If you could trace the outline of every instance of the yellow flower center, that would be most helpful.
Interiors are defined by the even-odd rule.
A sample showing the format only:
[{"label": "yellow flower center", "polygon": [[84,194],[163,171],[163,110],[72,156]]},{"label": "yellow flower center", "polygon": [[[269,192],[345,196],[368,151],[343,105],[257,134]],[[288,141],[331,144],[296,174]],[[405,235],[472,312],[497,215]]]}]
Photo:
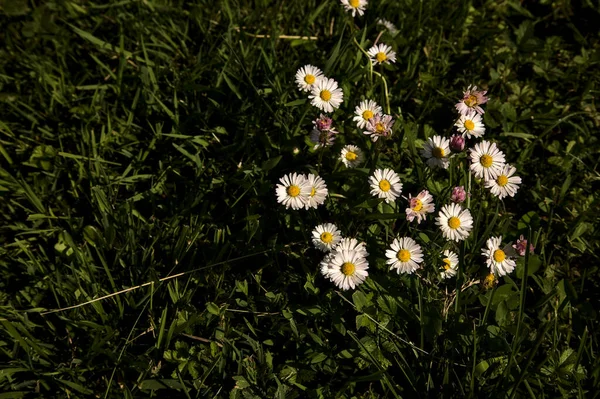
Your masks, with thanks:
[{"label": "yellow flower center", "polygon": [[474,95],[469,95],[469,97],[463,101],[469,107],[473,107],[477,105],[477,97]]},{"label": "yellow flower center", "polygon": [[474,129],[475,125],[473,121],[471,120],[466,120],[464,123],[464,127],[468,130],[470,131]]},{"label": "yellow flower center", "polygon": [[388,180],[384,179],[379,182],[379,187],[382,191],[386,192],[390,190],[391,188],[391,186]]},{"label": "yellow flower center", "polygon": [[347,276],[350,276],[354,274],[356,268],[354,264],[350,262],[344,262],[341,268],[342,273]]},{"label": "yellow flower center", "polygon": [[329,101],[331,98],[331,92],[328,90],[322,90],[320,93],[320,98],[324,101]]},{"label": "yellow flower center", "polygon": [[445,152],[443,148],[439,147],[436,147],[432,149],[432,153],[433,157],[438,158],[442,158],[445,156]]},{"label": "yellow flower center", "polygon": [[492,165],[493,161],[493,157],[487,154],[485,154],[480,157],[480,163],[483,167],[488,168]]},{"label": "yellow flower center", "polygon": [[421,210],[423,206],[422,201],[418,199],[416,199],[414,207],[412,209],[417,212]]},{"label": "yellow flower center", "polygon": [[506,256],[505,252],[499,249],[498,249],[494,251],[493,256],[494,261],[498,262],[502,262],[505,260]]},{"label": "yellow flower center", "polygon": [[461,222],[459,218],[453,216],[448,219],[448,225],[450,228],[455,230],[459,228],[461,224]]},{"label": "yellow flower center", "polygon": [[378,133],[382,133],[386,131],[384,124],[380,122],[377,122],[375,128],[376,132]]},{"label": "yellow flower center", "polygon": [[401,262],[408,262],[411,258],[411,256],[410,251],[409,251],[405,249],[401,249],[397,254],[397,259]]},{"label": "yellow flower center", "polygon": [[310,195],[312,198],[316,193],[316,189],[313,187],[312,187]]},{"label": "yellow flower center", "polygon": [[451,263],[450,259],[446,258],[443,260],[444,264],[444,269],[447,270],[451,269]]},{"label": "yellow flower center", "polygon": [[491,288],[491,286],[493,286],[496,281],[496,278],[494,274],[492,273],[491,273],[487,275],[484,281],[484,287],[487,288]]},{"label": "yellow flower center", "polygon": [[508,184],[508,177],[505,175],[499,175],[497,179],[497,184],[502,187],[503,187]]},{"label": "yellow flower center", "polygon": [[307,84],[311,85],[315,82],[316,78],[314,75],[308,74],[307,74],[304,79],[304,80]]},{"label": "yellow flower center", "polygon": [[383,61],[387,60],[387,55],[383,52],[379,52],[376,54],[376,58],[378,62],[385,62]]},{"label": "yellow flower center", "polygon": [[331,233],[327,232],[323,232],[320,236],[321,241],[327,244],[328,244],[333,240],[333,236]]},{"label": "yellow flower center", "polygon": [[353,161],[357,159],[357,154],[353,152],[349,151],[348,151],[345,156],[345,158],[349,161]]},{"label": "yellow flower center", "polygon": [[367,120],[371,119],[374,115],[372,111],[370,110],[365,110],[362,115],[363,119]]},{"label": "yellow flower center", "polygon": [[298,186],[294,185],[290,185],[287,190],[288,195],[292,197],[297,197],[300,193],[300,189]]}]

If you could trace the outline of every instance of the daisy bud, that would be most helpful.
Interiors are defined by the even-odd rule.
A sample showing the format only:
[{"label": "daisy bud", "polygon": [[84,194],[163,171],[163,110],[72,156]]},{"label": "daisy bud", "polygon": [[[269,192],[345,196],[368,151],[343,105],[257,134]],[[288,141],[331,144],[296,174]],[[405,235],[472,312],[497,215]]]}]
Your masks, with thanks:
[{"label": "daisy bud", "polygon": [[460,135],[456,134],[451,137],[450,142],[450,148],[454,151],[459,152],[464,150],[465,146],[465,139]]},{"label": "daisy bud", "polygon": [[323,114],[321,114],[319,118],[318,118],[313,122],[318,130],[323,131],[330,130],[332,126],[332,119],[327,116]]},{"label": "daisy bud", "polygon": [[[522,234],[519,239],[518,238],[516,244],[512,245],[512,246],[520,256],[525,256],[528,244],[527,238],[526,240]],[[530,254],[533,254],[535,249],[533,245],[529,243],[529,248]]]},{"label": "daisy bud", "polygon": [[451,200],[456,203],[461,203],[465,201],[467,195],[465,190],[463,186],[458,186],[453,188],[451,196]]}]

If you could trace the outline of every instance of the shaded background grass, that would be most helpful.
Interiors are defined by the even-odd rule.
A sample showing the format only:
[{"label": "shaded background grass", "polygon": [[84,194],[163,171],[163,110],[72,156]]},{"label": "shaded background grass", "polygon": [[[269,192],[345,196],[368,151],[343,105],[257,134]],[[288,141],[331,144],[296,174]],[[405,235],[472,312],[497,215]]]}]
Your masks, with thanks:
[{"label": "shaded background grass", "polygon": [[[513,1],[373,1],[355,29],[337,1],[121,1],[108,3],[80,1],[35,2],[3,0],[0,36],[0,184],[2,224],[0,238],[1,388],[15,398],[36,391],[48,396],[137,396],[160,392],[192,397],[332,397],[339,392],[347,397],[484,396],[579,396],[596,391],[600,371],[597,358],[598,250],[598,111],[598,5],[591,2],[543,1],[532,4]],[[520,169],[524,188],[506,208],[515,217],[511,232],[534,233],[540,253],[539,271],[529,279],[526,300],[516,287],[493,306],[485,324],[479,291],[466,295],[456,312],[443,319],[433,299],[424,315],[416,311],[409,293],[403,299],[387,286],[377,298],[362,294],[345,303],[316,273],[318,257],[306,242],[311,225],[276,206],[274,184],[281,175],[317,163],[304,141],[315,111],[302,104],[292,79],[297,68],[311,62],[342,83],[346,97],[365,92],[365,63],[351,37],[367,46],[378,35],[377,18],[385,16],[401,31],[396,37],[381,36],[398,51],[398,63],[387,71],[393,113],[403,121],[405,142],[447,132],[454,117],[453,103],[471,82],[487,88],[492,98],[485,115],[486,125]],[[151,285],[65,312],[41,314],[48,310],[70,306],[151,281]],[[279,35],[315,36],[318,40],[278,39]],[[369,227],[369,223],[348,226],[353,234]],[[347,120],[355,104],[342,104]],[[159,278],[187,273],[161,283]],[[401,340],[414,342],[428,354]]]}]

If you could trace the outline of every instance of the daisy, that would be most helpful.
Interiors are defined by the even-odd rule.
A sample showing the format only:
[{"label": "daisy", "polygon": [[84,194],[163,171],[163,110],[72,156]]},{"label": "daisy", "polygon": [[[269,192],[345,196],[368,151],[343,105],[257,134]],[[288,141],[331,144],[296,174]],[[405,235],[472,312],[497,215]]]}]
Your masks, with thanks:
[{"label": "daisy", "polygon": [[341,153],[340,159],[346,167],[350,168],[354,168],[360,165],[364,160],[364,155],[362,151],[359,147],[352,145],[347,145],[342,148]]},{"label": "daisy", "polygon": [[358,252],[362,256],[366,258],[369,254],[366,249],[366,245],[364,242],[360,242],[354,238],[343,238],[338,244],[333,251],[344,251],[342,250],[350,251],[354,251]]},{"label": "daisy", "polygon": [[503,276],[512,272],[516,266],[516,262],[509,258],[515,255],[513,249],[508,245],[503,248],[500,248],[502,236],[498,237],[490,237],[486,243],[487,248],[482,248],[482,254],[487,258],[486,262],[491,271],[494,275]]},{"label": "daisy", "polygon": [[463,94],[463,99],[456,104],[455,106],[459,113],[462,115],[466,114],[470,111],[474,111],[480,114],[484,114],[484,110],[479,106],[487,102],[489,98],[486,95],[487,91],[481,91],[477,90],[477,86],[472,86],[470,85],[467,90]]},{"label": "daisy", "polygon": [[468,237],[473,227],[473,219],[469,210],[467,209],[463,209],[459,204],[453,203],[454,204],[445,205],[440,211],[436,220],[436,224],[439,225],[443,235],[447,240],[461,241]]},{"label": "daisy", "polygon": [[357,286],[364,282],[368,275],[368,262],[358,251],[351,251],[344,250],[340,251],[336,251],[336,253],[329,262],[329,274],[331,281],[343,290],[353,289]]},{"label": "daisy", "polygon": [[392,116],[383,114],[375,114],[366,124],[366,131],[362,131],[366,135],[370,135],[372,142],[376,142],[379,137],[387,137],[391,136],[392,132],[392,127],[394,122]]},{"label": "daisy", "polygon": [[510,165],[506,164],[500,171],[499,175],[493,180],[488,180],[485,182],[485,186],[490,189],[491,193],[501,199],[508,196],[514,197],[521,183],[521,178],[518,176],[513,176],[516,171],[516,168]]},{"label": "daisy", "polygon": [[298,86],[299,90],[306,92],[311,91],[317,81],[324,77],[323,72],[318,68],[309,64],[302,67],[297,71],[296,76],[296,82]]},{"label": "daisy", "polygon": [[371,119],[376,115],[381,114],[382,109],[375,101],[371,100],[365,100],[360,103],[355,109],[355,115],[353,119],[357,124],[357,128],[361,129],[365,127],[370,119]]},{"label": "daisy", "polygon": [[429,194],[428,190],[422,190],[416,197],[412,197],[409,193],[409,208],[406,208],[406,219],[411,222],[416,218],[419,225],[423,219],[425,221],[427,213],[433,213],[435,210],[435,206],[433,203],[433,197]]},{"label": "daisy", "polygon": [[482,137],[485,133],[485,127],[482,121],[481,115],[474,111],[469,112],[461,115],[455,125],[460,133],[462,133],[463,137],[471,138],[472,137]]},{"label": "daisy", "polygon": [[[512,246],[518,254],[520,256],[525,256],[526,254],[528,241],[524,237],[522,234],[518,240],[517,238],[516,244],[512,245]],[[530,254],[533,254],[535,249],[533,245],[534,244],[529,244],[529,248]]]},{"label": "daisy", "polygon": [[436,135],[428,139],[423,148],[420,154],[427,159],[427,164],[433,168],[438,167],[442,168],[447,169],[449,165],[449,160],[450,150],[449,145],[450,143],[448,139],[438,135]]},{"label": "daisy", "polygon": [[379,19],[376,21],[377,25],[381,25],[385,27],[385,30],[386,28],[392,37],[396,36],[399,32],[395,25],[389,21],[385,19]]},{"label": "daisy", "polygon": [[290,207],[293,209],[299,209],[304,207],[311,192],[311,188],[305,176],[297,173],[292,173],[280,178],[281,184],[277,184],[276,189],[277,201],[286,206],[286,209]]},{"label": "daisy", "polygon": [[361,17],[363,15],[367,5],[368,1],[366,0],[341,0],[341,3],[344,7],[346,11],[351,11],[353,16],[354,18],[357,12]]},{"label": "daisy", "polygon": [[324,257],[319,264],[319,267],[322,275],[326,278],[331,279],[330,272],[330,265],[331,261],[336,254],[335,250],[330,252],[326,253]]},{"label": "daisy", "polygon": [[505,162],[505,156],[497,147],[495,143],[491,143],[485,140],[476,144],[470,151],[471,164],[470,167],[471,170],[477,178],[483,178],[486,180],[495,179],[502,173]]},{"label": "daisy", "polygon": [[443,258],[444,256],[443,263],[444,263],[443,270],[441,273],[441,278],[450,278],[456,275],[458,267],[459,260],[457,254],[446,249],[443,253]]},{"label": "daisy", "polygon": [[385,168],[387,169],[379,169],[375,170],[374,175],[369,177],[369,179],[371,190],[371,194],[379,198],[383,198],[388,204],[396,200],[396,198],[400,196],[402,188],[402,184],[398,175],[393,170]]},{"label": "daisy", "polygon": [[498,281],[494,273],[489,273],[485,278],[483,282],[483,288],[486,289],[490,289],[498,283]]},{"label": "daisy", "polygon": [[305,207],[307,209],[312,208],[316,208],[320,205],[324,203],[327,196],[328,192],[327,186],[324,180],[320,177],[313,174],[308,174],[307,181],[311,189]]},{"label": "daisy", "polygon": [[313,106],[315,106],[325,112],[333,112],[334,108],[338,108],[343,101],[343,92],[341,88],[338,88],[338,83],[333,79],[324,77],[316,82],[312,88],[309,97]]},{"label": "daisy", "polygon": [[334,129],[322,130],[317,129],[319,128],[314,128],[311,132],[309,137],[311,142],[316,144],[315,145],[312,150],[317,150],[318,148],[331,146],[334,144],[336,136],[339,132]]},{"label": "daisy", "polygon": [[390,247],[391,249],[386,250],[386,257],[389,259],[385,262],[390,266],[390,270],[395,268],[398,274],[403,273],[411,274],[421,266],[419,265],[423,260],[423,254],[420,245],[415,242],[412,238],[407,237],[395,238]]},{"label": "daisy", "polygon": [[312,241],[316,248],[324,252],[329,252],[340,242],[342,238],[340,230],[332,223],[319,224],[321,225],[316,226],[312,232]]},{"label": "daisy", "polygon": [[373,65],[387,63],[394,63],[396,60],[396,53],[393,51],[391,46],[388,46],[382,43],[374,46],[369,49],[367,53],[370,57],[371,61]]}]

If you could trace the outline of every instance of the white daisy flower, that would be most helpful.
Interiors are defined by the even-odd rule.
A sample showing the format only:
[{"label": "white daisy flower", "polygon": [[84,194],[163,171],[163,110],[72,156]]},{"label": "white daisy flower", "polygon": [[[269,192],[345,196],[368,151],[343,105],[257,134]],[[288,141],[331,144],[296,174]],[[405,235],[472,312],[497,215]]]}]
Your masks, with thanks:
[{"label": "white daisy flower", "polygon": [[363,15],[365,10],[368,3],[368,1],[366,0],[341,0],[341,3],[344,7],[346,11],[351,11],[353,16],[354,18],[357,12],[359,16]]},{"label": "white daisy flower", "polygon": [[277,184],[276,189],[277,201],[287,207],[285,208],[299,209],[304,208],[305,205],[311,192],[311,188],[305,176],[297,173],[292,173],[280,178],[281,184]]},{"label": "white daisy flower", "polygon": [[463,209],[459,204],[453,203],[454,204],[445,205],[440,211],[436,220],[436,224],[439,225],[443,235],[447,240],[461,241],[468,237],[473,227],[473,219],[469,210],[470,209]]},{"label": "white daisy flower", "polygon": [[389,21],[385,19],[379,19],[376,21],[377,25],[381,25],[385,27],[385,30],[386,28],[392,37],[396,36],[399,32],[397,28],[394,24]]},{"label": "white daisy flower", "polygon": [[485,181],[485,185],[492,193],[494,195],[501,199],[507,196],[514,197],[521,183],[521,178],[518,176],[514,176],[516,168],[506,163],[495,179]]},{"label": "white daisy flower", "polygon": [[482,178],[485,180],[496,179],[502,171],[505,164],[505,157],[502,151],[497,148],[496,144],[484,140],[484,141],[476,144],[470,151],[471,164],[470,169],[477,178]]},{"label": "white daisy flower", "polygon": [[409,208],[406,208],[406,218],[410,223],[416,218],[419,225],[423,219],[425,221],[427,213],[433,213],[435,210],[435,206],[433,202],[433,197],[429,194],[428,190],[422,190],[416,197],[412,197],[409,193]]},{"label": "white daisy flower", "polygon": [[490,237],[486,243],[487,248],[482,248],[482,254],[487,258],[486,262],[492,274],[499,276],[503,276],[512,272],[516,266],[516,262],[508,257],[514,256],[514,250],[508,245],[503,248],[500,248],[502,240],[502,236],[499,237]]},{"label": "white daisy flower", "polygon": [[389,259],[385,262],[390,266],[390,270],[395,269],[398,274],[403,273],[411,274],[420,267],[419,263],[423,262],[423,254],[420,245],[415,242],[412,238],[407,237],[395,238],[390,247],[391,249],[386,250],[386,257]]},{"label": "white daisy flower", "polygon": [[381,114],[375,114],[366,124],[366,131],[362,131],[366,135],[371,135],[371,142],[376,142],[379,137],[390,137],[392,134],[392,127],[394,123],[393,119],[391,115]]},{"label": "white daisy flower", "polygon": [[318,68],[309,64],[299,68],[295,76],[296,80],[299,90],[306,92],[311,91],[317,81],[324,77],[323,72]]},{"label": "white daisy flower", "polygon": [[340,230],[332,223],[324,223],[316,226],[312,232],[312,241],[316,248],[322,251],[327,252],[331,251],[341,240],[342,238]]},{"label": "white daisy flower", "polygon": [[370,58],[373,65],[387,63],[394,63],[396,60],[396,53],[392,49],[392,47],[381,43],[370,48],[367,52]]},{"label": "white daisy flower", "polygon": [[484,104],[490,99],[486,95],[488,91],[477,90],[477,86],[469,85],[468,89],[463,93],[463,99],[458,102],[455,106],[457,110],[460,114],[465,114],[473,110],[482,115],[484,112],[480,105]]},{"label": "white daisy flower", "polygon": [[356,146],[352,145],[345,145],[342,149],[340,159],[346,167],[350,168],[354,168],[360,165],[365,159],[364,154],[360,148]]},{"label": "white daisy flower", "polygon": [[325,112],[332,112],[339,107],[343,100],[343,93],[342,89],[338,87],[338,83],[333,79],[324,77],[316,82],[312,88],[309,97],[311,100],[311,104]]},{"label": "white daisy flower", "polygon": [[338,244],[333,251],[344,251],[342,250],[350,251],[354,251],[358,252],[362,256],[366,258],[369,254],[366,249],[366,245],[364,242],[360,242],[354,238],[343,238]]},{"label": "white daisy flower", "polygon": [[388,203],[395,201],[400,196],[402,188],[402,183],[400,183],[400,177],[393,170],[385,168],[387,169],[376,169],[373,176],[369,177],[370,186],[372,195],[384,199]]},{"label": "white daisy flower", "polygon": [[382,113],[382,108],[375,101],[371,100],[365,100],[360,103],[355,109],[355,115],[352,119],[357,123],[357,127],[360,129],[364,128],[367,124],[367,122],[375,116]]},{"label": "white daisy flower", "polygon": [[319,267],[322,275],[326,278],[331,279],[330,273],[330,269],[331,261],[336,254],[335,250],[330,252],[326,253],[324,257],[319,264]]},{"label": "white daisy flower", "polygon": [[441,273],[441,278],[445,279],[450,278],[456,275],[459,263],[459,259],[457,254],[446,249],[443,253],[443,269]]},{"label": "white daisy flower", "polygon": [[475,111],[471,111],[466,114],[462,114],[459,118],[455,125],[457,129],[463,136],[469,138],[474,137],[478,138],[483,136],[485,133],[485,127],[482,121],[482,116]]},{"label": "white daisy flower", "polygon": [[307,179],[308,183],[311,188],[305,207],[307,209],[312,208],[316,208],[320,205],[324,203],[328,193],[328,190],[325,181],[320,177],[313,174],[308,174]]},{"label": "white daisy flower", "polygon": [[443,137],[438,135],[435,135],[426,142],[420,154],[427,159],[426,162],[432,168],[438,167],[446,169],[449,167],[450,143],[449,139]]},{"label": "white daisy flower", "polygon": [[335,256],[333,256],[329,263],[329,274],[331,281],[343,290],[353,289],[364,282],[368,275],[368,262],[358,251],[351,251],[344,250],[340,251],[336,251]]}]

